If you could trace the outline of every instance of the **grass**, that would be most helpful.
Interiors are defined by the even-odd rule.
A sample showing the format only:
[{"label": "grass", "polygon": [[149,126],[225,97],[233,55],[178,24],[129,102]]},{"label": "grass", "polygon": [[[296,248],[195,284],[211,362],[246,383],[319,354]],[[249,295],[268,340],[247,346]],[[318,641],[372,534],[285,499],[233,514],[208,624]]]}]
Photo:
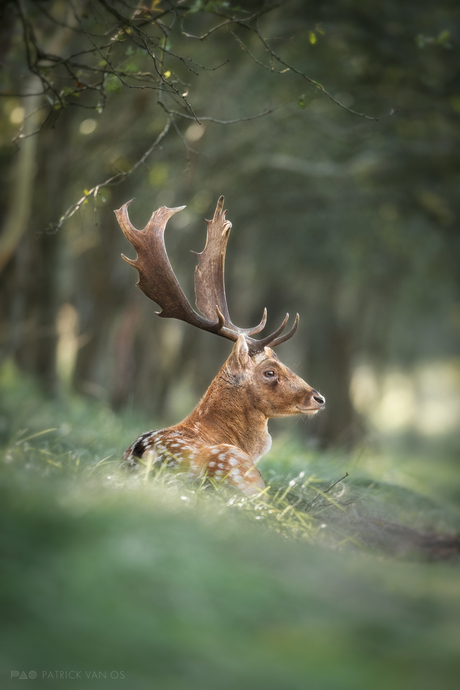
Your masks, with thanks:
[{"label": "grass", "polygon": [[[11,670],[37,673],[33,687],[157,688],[168,690],[208,690],[242,688],[273,690],[449,689],[457,688],[460,669],[460,609],[459,562],[439,559],[435,547],[420,549],[412,535],[428,531],[452,534],[459,532],[460,520],[454,499],[460,483],[453,472],[445,495],[437,482],[415,490],[409,478],[392,484],[392,458],[361,449],[354,454],[314,452],[281,438],[260,466],[271,490],[248,500],[221,486],[192,482],[183,475],[161,471],[152,476],[128,477],[117,468],[121,451],[150,423],[131,414],[116,415],[103,404],[76,398],[48,399],[8,366],[1,373],[0,433],[2,450],[0,473],[2,639],[0,649],[2,687],[14,686]],[[410,531],[395,535],[394,523],[402,523]],[[348,471],[350,475],[333,486]]]}]

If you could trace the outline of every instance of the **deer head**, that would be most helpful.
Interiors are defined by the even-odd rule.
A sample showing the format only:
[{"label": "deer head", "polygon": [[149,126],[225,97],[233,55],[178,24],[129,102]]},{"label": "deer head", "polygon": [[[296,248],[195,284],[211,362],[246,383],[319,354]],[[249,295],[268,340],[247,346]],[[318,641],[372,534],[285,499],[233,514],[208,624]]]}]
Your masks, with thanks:
[{"label": "deer head", "polygon": [[227,379],[234,386],[244,390],[244,398],[254,409],[259,411],[265,419],[303,414],[312,416],[325,406],[325,400],[323,396],[281,362],[271,347],[267,346],[251,355],[244,335],[238,337],[231,354],[221,371],[222,377]]}]

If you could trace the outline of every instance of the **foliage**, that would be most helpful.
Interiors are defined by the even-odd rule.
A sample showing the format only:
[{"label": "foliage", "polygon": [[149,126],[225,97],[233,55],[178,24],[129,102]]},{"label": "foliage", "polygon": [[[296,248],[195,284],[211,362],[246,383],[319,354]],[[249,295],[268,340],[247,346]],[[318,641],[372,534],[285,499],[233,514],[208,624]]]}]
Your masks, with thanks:
[{"label": "foliage", "polygon": [[[215,53],[214,35],[224,28],[235,42],[254,59],[239,34],[242,28],[253,37],[270,56],[270,66],[256,60],[261,67],[278,74],[292,70],[342,108],[372,120],[378,119],[353,111],[333,97],[321,84],[287,63],[277,53],[260,31],[259,20],[279,8],[277,4],[254,3],[254,8],[244,8],[232,2],[198,2],[189,7],[176,3],[164,6],[158,3],[140,8],[135,4],[94,0],[85,8],[78,9],[58,0],[49,13],[41,3],[11,3],[8,20],[16,15],[22,32],[15,35],[13,52],[15,68],[4,75],[4,96],[15,96],[18,71],[27,67],[30,74],[35,75],[35,92],[26,87],[24,94],[28,97],[43,96],[43,104],[37,112],[29,115],[38,123],[32,130],[26,118],[23,130],[17,136],[18,140],[37,134],[56,113],[70,107],[84,108],[102,114],[110,96],[128,90],[153,91],[157,106],[165,113],[164,125],[160,136],[135,164],[126,171],[120,171],[105,181],[84,192],[84,196],[67,210],[53,227],[57,230],[84,205],[89,196],[96,198],[102,188],[119,183],[143,164],[167,134],[172,125],[186,143],[178,128],[180,120],[193,120],[200,126],[205,122],[229,124],[256,119],[274,112],[277,107],[268,107],[259,114],[227,120],[196,113],[188,92],[194,91],[191,81],[200,74],[217,71],[227,63],[229,58],[213,66],[198,61],[193,43],[211,43],[205,63],[209,63],[209,57]],[[325,33],[318,27],[309,33],[310,44],[316,43],[316,35]],[[207,15],[215,16],[219,22],[203,31],[208,19]],[[58,51],[64,41],[67,45],[67,55]],[[198,23],[197,14],[204,15]],[[44,43],[43,36],[51,36]]]}]

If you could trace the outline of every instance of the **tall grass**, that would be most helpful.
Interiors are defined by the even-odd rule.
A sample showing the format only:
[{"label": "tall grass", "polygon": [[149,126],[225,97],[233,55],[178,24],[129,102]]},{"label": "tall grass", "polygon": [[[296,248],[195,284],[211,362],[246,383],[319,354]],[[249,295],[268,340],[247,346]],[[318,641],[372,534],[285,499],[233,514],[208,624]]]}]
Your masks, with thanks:
[{"label": "tall grass", "polygon": [[[460,524],[457,510],[444,498],[386,482],[366,470],[356,455],[316,453],[281,438],[260,468],[270,488],[258,496],[246,499],[224,486],[165,471],[128,476],[117,468],[122,450],[150,423],[130,413],[116,416],[106,405],[76,398],[48,399],[10,367],[2,369],[0,423],[2,450],[0,473],[2,642],[0,648],[2,687],[20,682],[11,672],[35,672],[34,687],[96,687],[188,689],[247,688],[280,689],[407,689],[457,688],[460,669],[460,601],[459,566],[456,560],[438,560],[435,549],[420,549],[411,536],[427,530],[455,533]],[[404,524],[409,530],[395,535],[395,523]]]}]

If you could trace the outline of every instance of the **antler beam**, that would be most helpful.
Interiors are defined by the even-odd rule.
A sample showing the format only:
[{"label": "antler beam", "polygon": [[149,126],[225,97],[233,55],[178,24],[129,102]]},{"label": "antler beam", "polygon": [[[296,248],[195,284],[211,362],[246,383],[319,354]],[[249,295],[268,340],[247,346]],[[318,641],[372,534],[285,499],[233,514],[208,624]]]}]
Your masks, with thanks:
[{"label": "antler beam", "polygon": [[176,318],[197,327],[234,341],[244,334],[252,355],[267,346],[275,347],[293,336],[297,328],[299,317],[298,313],[294,324],[289,332],[281,336],[289,318],[288,314],[275,332],[261,340],[256,340],[250,337],[264,329],[267,318],[266,308],[260,323],[253,328],[243,329],[236,326],[231,321],[225,292],[224,271],[226,248],[232,224],[225,217],[226,211],[223,210],[224,197],[220,196],[212,220],[207,220],[207,240],[204,250],[200,253],[192,252],[198,257],[198,264],[195,271],[195,294],[198,313],[191,307],[175,275],[168,257],[164,240],[164,234],[167,222],[171,216],[185,208],[185,206],[173,208],[161,207],[153,213],[145,228],[140,231],[133,226],[129,218],[128,209],[133,200],[129,201],[115,212],[120,227],[137,252],[137,258],[133,261],[122,254],[123,258],[138,270],[139,280],[137,284],[144,293],[161,307],[161,311],[157,313],[164,318]]}]

